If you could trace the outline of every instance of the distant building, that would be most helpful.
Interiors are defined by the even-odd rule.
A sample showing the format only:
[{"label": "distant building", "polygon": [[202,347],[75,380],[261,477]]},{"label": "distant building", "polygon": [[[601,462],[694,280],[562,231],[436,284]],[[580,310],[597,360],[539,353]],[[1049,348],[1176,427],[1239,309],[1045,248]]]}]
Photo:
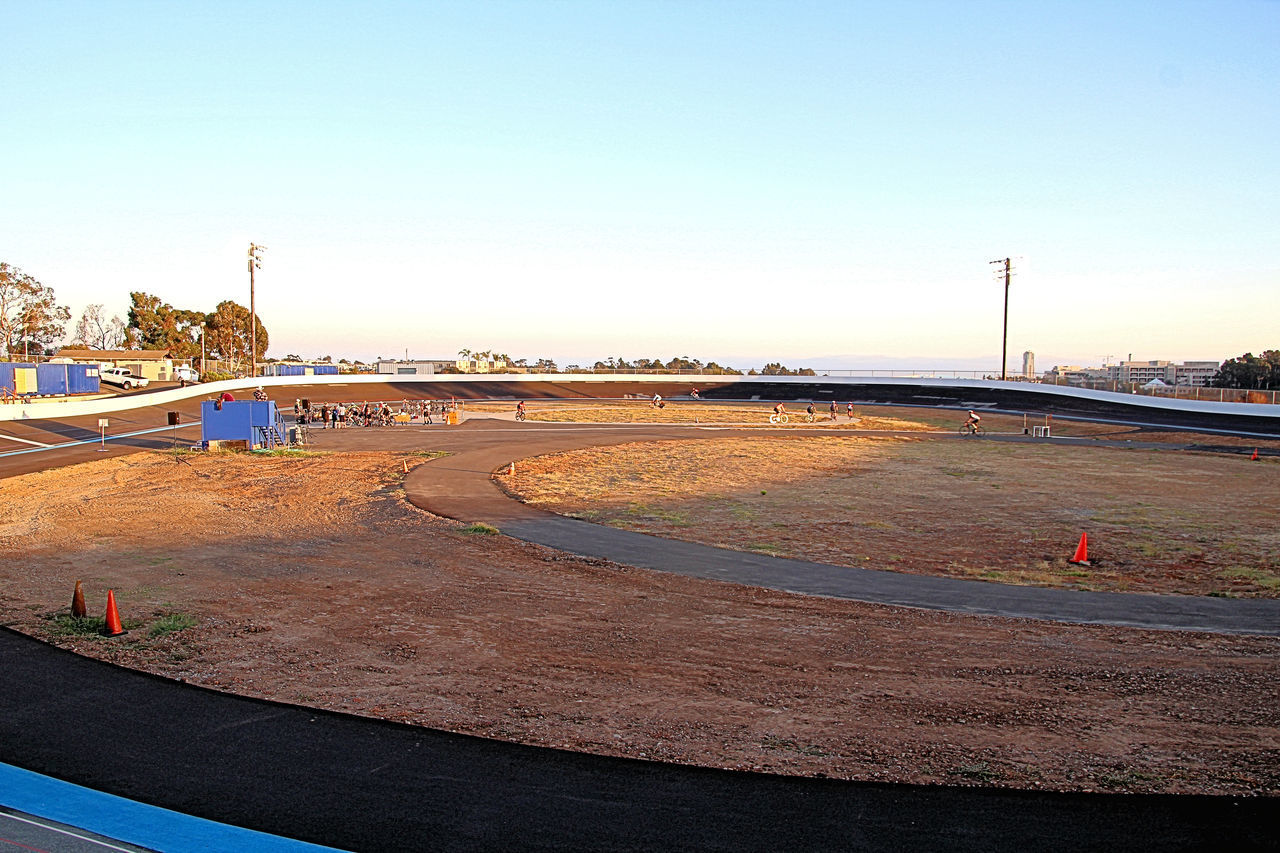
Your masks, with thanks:
[{"label": "distant building", "polygon": [[63,347],[52,360],[57,362],[98,365],[104,367],[119,367],[128,369],[131,374],[153,381],[177,381],[177,376],[174,372],[175,365],[169,350],[97,350]]},{"label": "distant building", "polygon": [[375,363],[375,373],[382,375],[386,374],[395,375],[434,375],[438,373],[446,373],[457,372],[456,361],[449,359],[423,359],[421,360],[380,360]]},{"label": "distant building", "polygon": [[1060,384],[1082,385],[1109,381],[1108,368],[1097,368],[1074,365],[1057,365],[1043,374],[1044,381]]},{"label": "distant building", "polygon": [[1177,364],[1166,360],[1153,360],[1149,361],[1123,361],[1109,367],[1109,378],[1115,382],[1144,385],[1154,380],[1159,380],[1168,385],[1193,386],[1202,386],[1207,384],[1217,371],[1219,366],[1217,362],[1200,361]]},{"label": "distant building", "polygon": [[1220,363],[1211,361],[1190,361],[1179,365],[1175,365],[1174,385],[1191,386],[1206,386],[1217,373],[1220,367]]},{"label": "distant building", "polygon": [[265,363],[261,368],[261,375],[278,377],[287,376],[336,375],[340,373],[339,366],[328,363],[320,363],[285,361]]},{"label": "distant building", "polygon": [[455,361],[454,365],[457,371],[463,373],[494,373],[504,371],[507,367],[506,361],[501,358],[482,358],[474,357],[468,358],[460,358]]},{"label": "distant building", "polygon": [[1035,354],[1031,351],[1024,351],[1023,356],[1022,376],[1029,380],[1034,379],[1036,375],[1035,364]]}]

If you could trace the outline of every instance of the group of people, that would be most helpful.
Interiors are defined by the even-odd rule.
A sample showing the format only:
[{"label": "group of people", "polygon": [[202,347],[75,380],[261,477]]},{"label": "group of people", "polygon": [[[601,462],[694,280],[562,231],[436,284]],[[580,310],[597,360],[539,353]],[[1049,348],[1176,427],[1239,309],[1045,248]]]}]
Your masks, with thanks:
[{"label": "group of people", "polygon": [[354,403],[324,403],[317,407],[298,399],[294,403],[295,422],[306,425],[317,425],[320,429],[328,428],[390,426],[399,423],[434,423],[434,417],[442,417],[448,412],[462,408],[459,401],[413,401],[405,400],[394,406],[385,401]]},{"label": "group of people", "polygon": [[[837,402],[833,400],[829,406],[829,419],[833,421],[837,420],[839,408]],[[809,403],[806,410],[809,421],[813,421],[816,417],[816,411],[813,403]],[[848,420],[853,420],[855,417],[855,410],[854,403],[849,402],[846,408]],[[780,415],[788,413],[784,403],[780,402],[774,406],[774,413]]]}]

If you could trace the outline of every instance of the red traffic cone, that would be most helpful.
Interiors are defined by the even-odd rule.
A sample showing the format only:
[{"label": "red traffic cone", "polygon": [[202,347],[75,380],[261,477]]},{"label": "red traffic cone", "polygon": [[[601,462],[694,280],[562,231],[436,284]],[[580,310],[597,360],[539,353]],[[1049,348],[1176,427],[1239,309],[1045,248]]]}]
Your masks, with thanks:
[{"label": "red traffic cone", "polygon": [[84,594],[81,585],[81,581],[78,580],[75,585],[71,607],[71,613],[74,618],[84,618],[87,614],[86,604]]},{"label": "red traffic cone", "polygon": [[1253,462],[1259,459],[1259,453],[1257,448],[1255,448],[1250,458]]},{"label": "red traffic cone", "polygon": [[118,613],[113,591],[109,589],[107,599],[107,606],[103,634],[106,636],[117,636],[125,633]]},{"label": "red traffic cone", "polygon": [[1087,533],[1082,532],[1078,546],[1073,557],[1069,562],[1075,564],[1088,565],[1089,561],[1087,555]]}]

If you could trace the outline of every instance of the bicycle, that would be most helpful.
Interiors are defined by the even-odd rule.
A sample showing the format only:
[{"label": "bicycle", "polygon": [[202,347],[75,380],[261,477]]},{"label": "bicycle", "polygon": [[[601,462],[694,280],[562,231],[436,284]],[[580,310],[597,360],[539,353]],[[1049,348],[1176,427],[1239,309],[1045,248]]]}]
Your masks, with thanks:
[{"label": "bicycle", "polygon": [[776,412],[769,415],[769,422],[772,424],[785,424],[789,422],[789,417],[785,412],[781,413]]},{"label": "bicycle", "polygon": [[522,410],[517,410],[515,414],[515,420],[521,422],[526,421],[526,413]]},{"label": "bicycle", "polygon": [[986,435],[986,429],[979,424],[967,422],[960,426],[959,433],[962,437],[971,435],[981,437]]}]

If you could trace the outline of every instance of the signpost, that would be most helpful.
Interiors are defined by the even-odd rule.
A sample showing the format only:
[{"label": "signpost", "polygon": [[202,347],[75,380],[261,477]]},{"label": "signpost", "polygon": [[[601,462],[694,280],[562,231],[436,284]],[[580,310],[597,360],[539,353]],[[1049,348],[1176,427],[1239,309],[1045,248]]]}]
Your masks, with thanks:
[{"label": "signpost", "polygon": [[105,431],[109,424],[108,418],[100,418],[98,421],[98,425],[100,429],[101,441],[101,445],[97,452],[106,452],[105,439]]}]

